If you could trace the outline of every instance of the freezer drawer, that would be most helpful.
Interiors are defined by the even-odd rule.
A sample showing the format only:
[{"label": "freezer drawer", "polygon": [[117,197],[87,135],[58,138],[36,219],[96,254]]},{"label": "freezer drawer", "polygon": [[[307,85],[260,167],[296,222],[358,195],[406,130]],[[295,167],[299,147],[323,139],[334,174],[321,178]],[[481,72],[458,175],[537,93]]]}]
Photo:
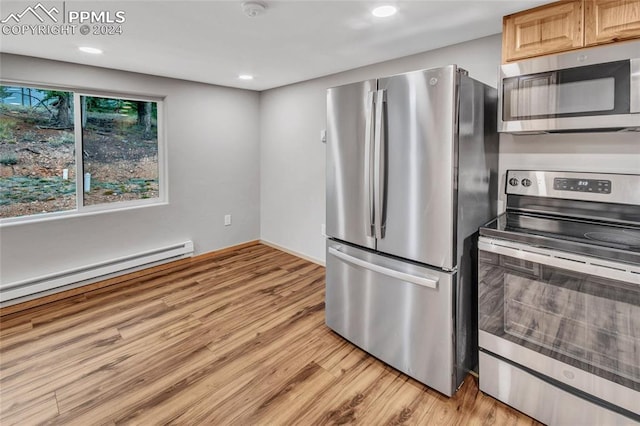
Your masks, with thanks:
[{"label": "freezer drawer", "polygon": [[400,261],[330,240],[327,244],[326,308],[326,322],[329,327],[348,340],[381,360],[445,395],[451,396],[455,390],[454,361],[453,282],[455,275]]}]

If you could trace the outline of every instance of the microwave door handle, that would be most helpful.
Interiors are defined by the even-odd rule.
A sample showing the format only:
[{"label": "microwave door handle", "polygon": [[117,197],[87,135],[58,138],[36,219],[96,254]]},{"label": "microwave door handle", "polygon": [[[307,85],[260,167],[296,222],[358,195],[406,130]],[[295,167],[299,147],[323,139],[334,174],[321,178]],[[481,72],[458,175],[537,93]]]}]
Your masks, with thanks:
[{"label": "microwave door handle", "polygon": [[365,195],[367,198],[367,216],[366,220],[368,224],[367,229],[367,237],[374,237],[374,209],[373,176],[373,155],[374,115],[374,97],[375,93],[370,90],[367,94],[365,125],[365,140],[364,153],[365,157],[364,174]]},{"label": "microwave door handle", "polygon": [[640,113],[640,57],[631,59],[630,63],[631,69],[631,74],[630,72],[631,79],[630,83],[631,87],[630,98],[630,113]]},{"label": "microwave door handle", "polygon": [[385,90],[378,90],[375,102],[375,109],[376,113],[375,122],[375,137],[374,160],[374,199],[375,210],[374,214],[375,218],[375,235],[376,239],[382,239],[384,236],[383,209],[385,204],[384,195],[385,183],[386,145],[384,115],[384,104],[386,100]]}]

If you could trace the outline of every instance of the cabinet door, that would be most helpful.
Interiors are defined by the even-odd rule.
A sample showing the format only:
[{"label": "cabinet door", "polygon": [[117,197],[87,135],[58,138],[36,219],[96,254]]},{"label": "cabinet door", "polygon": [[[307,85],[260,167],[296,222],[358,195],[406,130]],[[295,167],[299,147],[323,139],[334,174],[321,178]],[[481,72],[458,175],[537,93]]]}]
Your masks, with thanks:
[{"label": "cabinet door", "polygon": [[583,24],[583,0],[561,1],[503,17],[503,63],[526,58],[575,49],[582,47],[584,39]]},{"label": "cabinet door", "polygon": [[635,38],[640,38],[640,0],[585,0],[585,45],[587,46]]}]

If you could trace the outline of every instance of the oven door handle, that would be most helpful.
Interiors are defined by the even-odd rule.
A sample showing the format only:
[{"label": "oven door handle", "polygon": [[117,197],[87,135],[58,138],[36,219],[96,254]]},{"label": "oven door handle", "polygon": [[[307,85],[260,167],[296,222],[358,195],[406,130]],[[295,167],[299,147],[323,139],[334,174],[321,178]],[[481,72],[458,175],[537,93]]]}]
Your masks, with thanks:
[{"label": "oven door handle", "polygon": [[535,247],[523,244],[483,237],[479,238],[478,247],[480,251],[490,252],[540,264],[559,268],[589,275],[640,285],[640,267],[629,264],[613,262],[574,254]]}]

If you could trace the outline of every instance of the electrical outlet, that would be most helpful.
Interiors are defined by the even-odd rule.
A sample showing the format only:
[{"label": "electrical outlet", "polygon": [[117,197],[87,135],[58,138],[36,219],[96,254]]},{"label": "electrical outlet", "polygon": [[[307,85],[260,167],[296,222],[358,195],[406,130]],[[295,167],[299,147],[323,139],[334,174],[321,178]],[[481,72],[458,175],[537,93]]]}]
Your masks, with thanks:
[{"label": "electrical outlet", "polygon": [[228,214],[224,216],[224,225],[226,226],[230,226],[232,222],[232,218],[231,214]]},{"label": "electrical outlet", "polygon": [[326,226],[325,224],[321,224],[321,235],[325,237],[326,237]]}]

